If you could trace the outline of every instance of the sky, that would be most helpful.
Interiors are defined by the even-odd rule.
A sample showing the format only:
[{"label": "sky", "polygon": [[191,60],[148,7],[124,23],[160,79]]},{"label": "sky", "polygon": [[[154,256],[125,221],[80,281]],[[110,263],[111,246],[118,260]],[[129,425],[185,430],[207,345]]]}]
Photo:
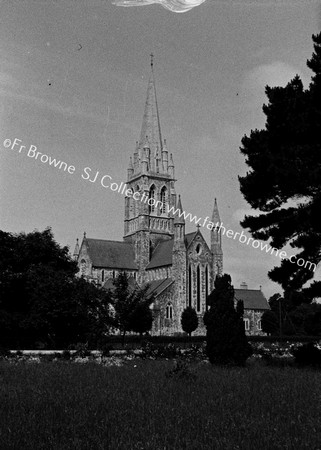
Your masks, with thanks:
[{"label": "sky", "polygon": [[[156,4],[134,7],[123,7],[106,0],[21,0],[1,2],[0,51],[0,172],[1,181],[0,229],[10,232],[28,232],[52,227],[56,241],[73,249],[77,237],[81,239],[85,230],[90,238],[123,240],[124,196],[82,178],[83,168],[88,167],[100,176],[107,174],[117,183],[126,182],[128,161],[139,138],[150,71],[150,54],[154,53],[154,67],[162,134],[174,159],[176,175],[176,192],[181,195],[184,210],[199,217],[211,216],[216,196],[222,223],[234,232],[241,232],[240,220],[252,211],[240,192],[238,178],[249,170],[239,149],[242,137],[250,134],[251,129],[263,128],[266,120],[261,108],[266,99],[264,86],[285,85],[298,73],[307,88],[312,74],[305,64],[313,52],[312,35],[321,31],[321,15],[319,2],[311,0],[208,0],[181,14]],[[223,236],[224,272],[231,274],[234,287],[245,281],[252,290],[261,287],[267,297],[282,289],[268,279],[267,272],[280,262],[279,258]],[[49,164],[49,157],[66,163],[67,169]],[[186,232],[197,230],[195,225],[186,222]],[[209,241],[209,230],[201,228],[204,237]]]}]

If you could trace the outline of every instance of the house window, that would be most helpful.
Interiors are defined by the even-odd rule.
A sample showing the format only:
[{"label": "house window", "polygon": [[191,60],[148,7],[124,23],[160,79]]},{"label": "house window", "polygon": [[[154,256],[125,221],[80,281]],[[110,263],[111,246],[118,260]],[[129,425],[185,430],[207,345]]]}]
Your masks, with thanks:
[{"label": "house window", "polygon": [[261,319],[259,319],[257,323],[258,330],[262,330]]},{"label": "house window", "polygon": [[104,282],[105,278],[105,272],[106,271],[102,270],[101,276],[102,284]]},{"label": "house window", "polygon": [[250,329],[250,320],[246,318],[242,320],[244,320],[245,331],[249,331]]},{"label": "house window", "polygon": [[172,319],[173,317],[173,307],[171,303],[168,303],[166,307],[166,319]]},{"label": "house window", "polygon": [[115,278],[115,271],[113,271],[112,274],[113,278]]},{"label": "house window", "polygon": [[200,312],[201,310],[201,277],[200,266],[198,266],[197,269],[197,306],[197,312]]}]

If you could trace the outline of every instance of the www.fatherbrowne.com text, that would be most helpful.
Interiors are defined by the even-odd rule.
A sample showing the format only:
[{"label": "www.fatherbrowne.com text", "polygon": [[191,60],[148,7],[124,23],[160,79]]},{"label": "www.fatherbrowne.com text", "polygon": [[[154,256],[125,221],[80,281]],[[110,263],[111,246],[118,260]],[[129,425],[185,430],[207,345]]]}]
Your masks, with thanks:
[{"label": "www.fatherbrowne.com text", "polygon": [[[222,235],[246,245],[250,245],[255,249],[259,249],[272,255],[274,254],[282,260],[287,258],[292,263],[310,270],[315,271],[317,267],[315,263],[299,258],[295,255],[288,256],[286,251],[277,249],[267,244],[248,236],[242,231],[238,233],[224,227],[223,222],[215,224],[209,220],[209,216],[203,219],[171,206],[173,207],[168,207],[168,213],[174,216],[184,217],[184,219],[210,230],[215,230],[222,233]],[[126,182],[121,181],[120,183],[112,182],[113,178],[107,174],[102,175],[100,171],[93,170],[89,167],[85,167],[81,172],[81,178],[86,181],[92,183],[98,182],[102,187],[132,198],[136,201],[146,203],[150,206],[163,208],[162,202],[153,198],[149,198],[145,193],[135,192],[127,186]],[[40,152],[35,145],[26,146],[21,144],[23,140],[15,138],[14,140],[9,139],[5,139],[3,143],[4,147],[17,152],[35,160],[43,164],[47,164],[52,167],[68,174],[74,175],[76,171],[76,167],[63,161]]]}]

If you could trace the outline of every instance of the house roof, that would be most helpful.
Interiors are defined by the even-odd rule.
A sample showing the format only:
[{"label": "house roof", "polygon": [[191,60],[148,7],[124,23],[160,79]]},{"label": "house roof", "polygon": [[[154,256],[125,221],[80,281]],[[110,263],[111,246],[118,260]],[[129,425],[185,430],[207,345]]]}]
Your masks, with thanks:
[{"label": "house roof", "polygon": [[119,269],[138,270],[134,259],[134,251],[131,243],[116,241],[86,238],[88,253],[92,262],[93,266]]},{"label": "house roof", "polygon": [[171,278],[165,278],[167,279],[155,280],[154,281],[147,283],[149,284],[149,288],[147,292],[148,295],[152,294],[156,295],[154,296],[156,297],[166,290],[168,287],[174,283],[174,280]]},{"label": "house roof", "polygon": [[194,238],[197,233],[197,230],[196,232],[192,232],[185,235],[185,240],[186,248],[188,248]]},{"label": "house roof", "polygon": [[154,251],[151,260],[146,268],[147,270],[164,266],[172,265],[172,255],[174,239],[169,239],[171,240],[167,240],[159,242]]},{"label": "house roof", "polygon": [[270,308],[266,299],[262,291],[261,290],[239,289],[235,289],[235,299],[238,300],[242,300],[244,303],[244,309],[261,310],[265,310],[270,309]]}]

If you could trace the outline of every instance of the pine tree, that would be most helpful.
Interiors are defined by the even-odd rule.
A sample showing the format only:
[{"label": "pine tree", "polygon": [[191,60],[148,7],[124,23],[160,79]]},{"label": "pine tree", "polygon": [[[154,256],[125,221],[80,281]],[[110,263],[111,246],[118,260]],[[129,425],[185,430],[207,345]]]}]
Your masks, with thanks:
[{"label": "pine tree", "polygon": [[196,330],[198,326],[198,319],[197,314],[194,308],[190,307],[186,307],[188,308],[185,308],[183,312],[182,311],[181,323],[183,331],[187,333],[191,336],[192,332]]},{"label": "pine tree", "polygon": [[220,277],[218,276],[215,281],[215,288],[208,298],[209,309],[204,317],[204,322],[207,329],[207,345],[206,349],[208,358],[212,364],[220,364],[225,365],[229,364],[240,365],[244,365],[247,358],[251,355],[252,351],[251,347],[248,343],[246,338],[243,320],[235,310],[234,305],[234,289],[231,283],[231,278],[229,274],[225,274]]},{"label": "pine tree", "polygon": [[[243,177],[239,178],[241,191],[244,197],[253,208],[263,212],[257,216],[246,216],[242,223],[243,228],[248,228],[255,239],[270,240],[270,246],[279,249],[288,244],[298,251],[295,262],[286,259],[282,260],[281,265],[271,270],[268,275],[272,280],[281,284],[284,289],[298,290],[309,280],[313,278],[315,267],[321,260],[321,223],[320,219],[321,199],[320,181],[321,176],[321,34],[312,37],[314,44],[314,52],[307,65],[315,73],[308,89],[304,89],[301,79],[297,76],[284,87],[266,87],[265,91],[269,102],[262,107],[266,117],[265,129],[251,131],[250,136],[243,136],[241,152],[246,158],[246,162],[251,170]],[[309,290],[313,296],[321,295],[321,282],[315,282]],[[301,258],[300,265],[295,263]]]}]

